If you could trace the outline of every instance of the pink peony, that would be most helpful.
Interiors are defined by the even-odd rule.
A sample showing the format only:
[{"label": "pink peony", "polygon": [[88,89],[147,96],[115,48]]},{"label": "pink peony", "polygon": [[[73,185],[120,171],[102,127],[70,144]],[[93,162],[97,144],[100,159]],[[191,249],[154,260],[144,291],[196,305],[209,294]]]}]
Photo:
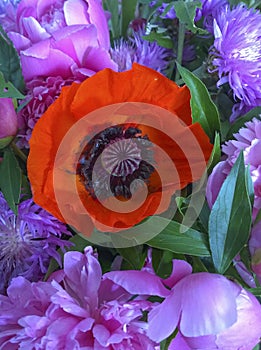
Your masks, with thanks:
[{"label": "pink peony", "polygon": [[30,140],[32,131],[36,123],[42,115],[47,109],[55,100],[59,95],[63,86],[69,85],[75,80],[71,78],[64,79],[59,76],[54,77],[50,77],[46,78],[41,77],[33,79],[27,83],[27,99],[28,103],[18,114],[19,131],[18,135],[18,141],[17,145],[21,148],[29,148],[29,140]]},{"label": "pink peony", "polygon": [[252,350],[255,345],[258,344],[261,333],[261,307],[257,299],[250,293],[235,283],[220,275],[203,272],[198,273],[189,274],[176,283],[172,289],[170,294],[162,303],[151,310],[148,315],[148,336],[155,341],[159,342],[169,336],[178,328],[178,334],[170,344],[169,350],[188,350],[192,349],[205,350],[212,350],[216,349],[225,350]]},{"label": "pink peony", "polygon": [[157,345],[146,336],[147,324],[143,315],[153,307],[153,302],[146,300],[148,295],[166,296],[168,291],[158,277],[146,271],[114,271],[102,275],[101,267],[91,247],[87,247],[84,254],[76,251],[67,252],[64,257],[64,269],[53,274],[47,282],[30,282],[21,276],[13,279],[7,291],[7,296],[0,295],[0,348],[4,350],[21,349],[31,350],[36,349],[62,350],[95,349],[122,350],[126,349],[147,350],[154,350]]},{"label": "pink peony", "polygon": [[13,42],[21,57],[22,69],[26,82],[38,76],[42,76],[46,77],[59,75],[63,78],[67,78],[72,76],[82,80],[84,77],[89,76],[104,68],[118,69],[116,65],[111,59],[109,52],[110,45],[108,28],[106,16],[100,0],[22,0],[17,7],[16,19],[17,31],[11,31],[7,34]]}]

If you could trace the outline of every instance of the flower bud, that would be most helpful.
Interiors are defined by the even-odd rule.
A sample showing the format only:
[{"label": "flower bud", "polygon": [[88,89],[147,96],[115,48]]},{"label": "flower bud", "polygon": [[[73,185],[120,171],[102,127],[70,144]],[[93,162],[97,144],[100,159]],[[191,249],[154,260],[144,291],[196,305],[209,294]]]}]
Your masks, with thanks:
[{"label": "flower bud", "polygon": [[6,147],[12,140],[16,134],[17,132],[18,126],[17,115],[11,98],[0,98],[0,149]]}]

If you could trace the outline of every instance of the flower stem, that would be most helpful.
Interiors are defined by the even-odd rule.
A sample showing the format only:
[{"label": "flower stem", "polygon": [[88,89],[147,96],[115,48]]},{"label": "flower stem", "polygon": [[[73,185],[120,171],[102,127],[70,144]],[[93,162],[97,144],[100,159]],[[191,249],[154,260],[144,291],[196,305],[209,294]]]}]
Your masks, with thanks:
[{"label": "flower stem", "polygon": [[[180,21],[179,22],[178,40],[177,58],[176,61],[177,62],[180,64],[182,63],[183,51],[184,46],[185,32],[185,24]],[[176,69],[175,80],[177,82],[179,80],[180,76],[178,69]]]},{"label": "flower stem", "polygon": [[15,154],[25,163],[27,162],[27,157],[17,146],[14,141],[11,144],[11,146]]}]

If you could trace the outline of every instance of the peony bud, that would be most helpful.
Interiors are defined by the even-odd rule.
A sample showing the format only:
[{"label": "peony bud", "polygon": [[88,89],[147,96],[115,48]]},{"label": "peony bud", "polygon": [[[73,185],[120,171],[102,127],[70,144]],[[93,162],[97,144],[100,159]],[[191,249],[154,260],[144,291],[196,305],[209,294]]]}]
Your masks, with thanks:
[{"label": "peony bud", "polygon": [[17,115],[11,98],[0,98],[0,149],[6,147],[12,140],[16,134],[18,129],[18,126]]}]

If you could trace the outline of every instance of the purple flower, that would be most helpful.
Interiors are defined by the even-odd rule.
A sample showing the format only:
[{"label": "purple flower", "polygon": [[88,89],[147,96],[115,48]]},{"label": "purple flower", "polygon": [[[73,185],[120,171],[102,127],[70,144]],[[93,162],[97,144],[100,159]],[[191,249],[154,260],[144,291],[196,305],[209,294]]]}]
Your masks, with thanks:
[{"label": "purple flower", "polygon": [[261,306],[254,296],[235,283],[220,275],[203,272],[199,273],[189,274],[176,283],[172,289],[170,294],[162,303],[151,310],[148,315],[148,321],[149,325],[148,332],[149,337],[154,340],[159,342],[173,333],[177,326],[179,332],[170,345],[169,349],[187,350],[192,349],[209,350],[220,349],[239,350],[237,349],[251,350],[259,341],[261,325]]},{"label": "purple flower", "polygon": [[47,109],[55,100],[59,95],[63,86],[70,85],[74,80],[73,78],[69,78],[65,80],[59,76],[55,76],[57,77],[37,78],[33,79],[27,83],[27,95],[26,99],[30,102],[18,113],[19,130],[18,137],[18,141],[17,145],[21,148],[29,148],[29,140],[30,140],[32,131],[36,123],[42,115]]},{"label": "purple flower", "polygon": [[203,23],[205,28],[210,32],[213,33],[213,20],[216,16],[217,14],[220,10],[221,6],[228,4],[228,0],[201,0],[202,6],[202,8],[197,8],[196,11],[195,21],[199,21],[203,16],[204,18]]},{"label": "purple flower", "polygon": [[39,76],[45,77],[58,75],[65,79],[72,76],[82,80],[87,76],[93,75],[96,72],[106,67],[116,69],[116,65],[111,59],[108,51],[110,47],[109,34],[106,15],[104,11],[100,0],[52,0],[45,2],[38,0],[22,0],[19,4],[17,8],[16,18],[17,30],[8,33],[20,55],[23,73],[26,81]]},{"label": "purple flower", "polygon": [[158,277],[146,271],[117,271],[106,273],[103,277],[100,265],[91,248],[87,247],[84,254],[77,252],[67,252],[64,257],[64,269],[53,274],[47,282],[40,282],[30,283],[23,277],[14,278],[7,292],[7,296],[0,296],[0,348],[5,349],[14,349],[18,347],[29,350],[38,349],[61,350],[88,349],[95,349],[122,350],[126,349],[147,350],[153,350],[157,344],[149,339],[146,334],[147,330],[147,324],[144,320],[144,312],[151,310],[153,303],[146,300],[148,295],[166,296],[168,292]]},{"label": "purple flower", "polygon": [[6,0],[0,0],[0,24],[3,28],[4,30],[8,32],[9,31],[16,30],[16,25],[15,21],[16,13],[16,8],[18,1]]},{"label": "purple flower", "polygon": [[128,40],[122,39],[116,41],[114,45],[114,49],[111,49],[111,55],[113,60],[117,63],[119,72],[131,69],[133,63],[136,62],[140,64],[156,70],[162,73],[165,71],[169,64],[169,60],[172,55],[172,51],[168,49],[164,48],[160,46],[155,42],[150,42],[142,38],[144,34],[142,30],[134,32],[132,37],[129,37]]},{"label": "purple flower", "polygon": [[222,150],[227,157],[225,160],[217,164],[209,177],[206,191],[206,195],[209,206],[212,207],[216,199],[220,189],[225,179],[229,173],[239,155],[241,150],[243,150],[245,164],[249,167],[250,173],[254,186],[254,192],[255,196],[254,203],[253,216],[254,220],[261,207],[261,121],[255,118],[251,121],[246,123],[244,127],[240,129],[238,133],[234,134],[235,140],[231,140],[227,142],[222,146]]},{"label": "purple flower", "polygon": [[169,3],[167,3],[163,2],[160,7],[158,7],[157,11],[160,15],[161,18],[166,19],[175,19],[176,17],[176,13],[174,7],[175,6],[171,6],[169,10],[168,10],[166,14],[163,14],[168,6],[169,6]]},{"label": "purple flower", "polygon": [[56,250],[57,246],[63,248],[72,244],[68,241],[61,240],[62,234],[70,235],[65,226],[44,210],[37,205],[33,203],[31,199],[23,201],[19,204],[17,217],[9,207],[0,191],[0,270],[2,273],[0,281],[0,293],[4,293],[12,278],[20,275],[32,281],[37,281],[46,273],[49,265],[50,259],[54,258],[60,265],[61,261],[60,255]]},{"label": "purple flower", "polygon": [[16,134],[18,129],[18,125],[17,116],[13,103],[11,98],[0,98],[0,140],[8,138],[10,142]]},{"label": "purple flower", "polygon": [[253,106],[261,105],[261,16],[260,11],[252,9],[248,9],[241,4],[231,10],[229,6],[221,7],[217,13],[214,22],[214,33],[215,39],[212,51],[214,57],[213,63],[219,76],[218,86],[228,82],[232,89],[236,100],[240,100],[242,105]]}]

